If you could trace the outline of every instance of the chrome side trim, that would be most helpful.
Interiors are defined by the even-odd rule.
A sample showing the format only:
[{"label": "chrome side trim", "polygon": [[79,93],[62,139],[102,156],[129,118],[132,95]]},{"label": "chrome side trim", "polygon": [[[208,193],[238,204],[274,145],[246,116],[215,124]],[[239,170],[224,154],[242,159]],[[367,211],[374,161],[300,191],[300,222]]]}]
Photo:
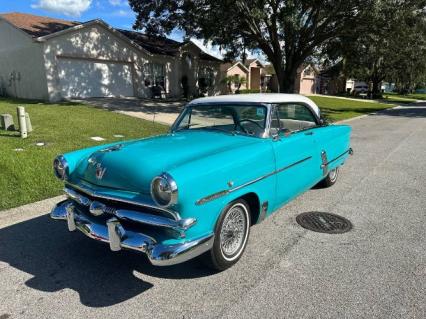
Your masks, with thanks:
[{"label": "chrome side trim", "polygon": [[176,220],[177,220],[181,219],[179,213],[175,211],[146,203],[142,203],[137,201],[128,200],[112,196],[104,195],[97,192],[81,186],[73,184],[68,181],[64,184],[76,189],[78,189],[77,190],[86,194],[93,197],[120,202],[137,206],[149,208],[164,212],[170,214]]},{"label": "chrome side trim", "polygon": [[325,150],[322,150],[321,153],[321,161],[322,163],[320,167],[323,171],[323,176],[326,176],[328,173],[328,164],[327,155]]},{"label": "chrome side trim", "polygon": [[257,222],[256,220],[256,224],[258,224],[260,223],[265,219],[268,207],[268,201],[266,201],[261,205],[260,212]]},{"label": "chrome side trim", "polygon": [[331,163],[339,159],[345,155],[347,154],[352,155],[353,155],[353,151],[352,148],[349,148],[349,149],[341,154],[335,158],[327,162],[322,164],[320,168],[323,169],[323,168],[328,166]]},{"label": "chrome side trim", "polygon": [[202,198],[196,201],[195,205],[202,205],[206,203],[216,199],[227,195],[230,193],[234,192],[259,181],[281,172],[295,166],[312,158],[312,156],[310,156],[305,158],[286,166],[264,175],[233,188],[228,190],[222,190]]}]

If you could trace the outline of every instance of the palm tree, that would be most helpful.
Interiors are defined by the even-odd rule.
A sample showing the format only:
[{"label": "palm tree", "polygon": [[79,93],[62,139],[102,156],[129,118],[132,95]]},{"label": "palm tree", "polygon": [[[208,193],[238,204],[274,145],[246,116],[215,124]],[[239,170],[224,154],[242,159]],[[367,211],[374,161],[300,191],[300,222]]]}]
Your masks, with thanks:
[{"label": "palm tree", "polygon": [[229,75],[231,76],[226,76],[221,82],[227,85],[229,94],[230,93],[232,93],[232,86],[233,84],[236,88],[235,92],[237,95],[240,91],[241,86],[247,83],[246,77],[241,77],[238,75]]}]

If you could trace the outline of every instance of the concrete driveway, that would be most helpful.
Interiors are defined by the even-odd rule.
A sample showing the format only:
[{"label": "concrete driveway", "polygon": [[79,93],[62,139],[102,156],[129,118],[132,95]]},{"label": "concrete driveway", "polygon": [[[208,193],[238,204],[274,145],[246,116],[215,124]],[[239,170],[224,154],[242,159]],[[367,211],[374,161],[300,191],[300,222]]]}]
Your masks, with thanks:
[{"label": "concrete driveway", "polygon": [[[414,107],[403,107],[349,122],[354,127],[352,143],[355,153],[343,168],[338,183],[330,189],[313,189],[292,202],[261,224],[252,228],[249,244],[244,256],[236,266],[222,273],[212,273],[196,261],[166,268],[156,268],[150,265],[143,256],[130,252],[112,253],[107,246],[93,242],[80,234],[67,232],[65,223],[52,221],[45,215],[0,228],[0,318],[218,318],[425,318],[426,302],[426,104]],[[315,233],[302,228],[294,221],[297,214],[309,211],[331,212],[349,218],[354,227],[350,232],[338,235]]]}]

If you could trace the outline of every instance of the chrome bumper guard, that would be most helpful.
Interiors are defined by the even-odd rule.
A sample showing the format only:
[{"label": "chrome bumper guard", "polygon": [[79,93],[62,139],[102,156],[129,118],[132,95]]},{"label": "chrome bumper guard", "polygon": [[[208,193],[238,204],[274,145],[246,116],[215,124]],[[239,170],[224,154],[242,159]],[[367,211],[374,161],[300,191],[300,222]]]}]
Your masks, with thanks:
[{"label": "chrome bumper guard", "polygon": [[107,220],[106,225],[97,221],[88,214],[81,213],[76,207],[72,200],[66,200],[57,204],[51,212],[50,216],[54,219],[67,221],[69,231],[73,231],[78,230],[90,238],[109,244],[112,251],[118,251],[122,249],[127,249],[134,250],[145,253],[152,264],[158,266],[166,266],[181,263],[200,255],[212,248],[214,239],[213,234],[179,244],[169,245],[158,244],[155,239],[142,233],[126,230],[121,224],[118,218],[114,216]]}]

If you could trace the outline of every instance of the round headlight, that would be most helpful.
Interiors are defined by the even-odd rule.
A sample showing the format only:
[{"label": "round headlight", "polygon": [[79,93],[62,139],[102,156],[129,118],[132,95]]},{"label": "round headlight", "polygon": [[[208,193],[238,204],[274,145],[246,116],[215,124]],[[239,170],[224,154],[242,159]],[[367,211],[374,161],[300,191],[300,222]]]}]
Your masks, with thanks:
[{"label": "round headlight", "polygon": [[178,193],[177,185],[174,179],[167,173],[164,173],[154,178],[151,183],[151,194],[153,199],[159,206],[166,207],[177,203],[177,199]]},{"label": "round headlight", "polygon": [[64,157],[65,156],[59,155],[54,159],[53,166],[56,177],[62,180],[66,179],[67,175],[68,164]]}]

